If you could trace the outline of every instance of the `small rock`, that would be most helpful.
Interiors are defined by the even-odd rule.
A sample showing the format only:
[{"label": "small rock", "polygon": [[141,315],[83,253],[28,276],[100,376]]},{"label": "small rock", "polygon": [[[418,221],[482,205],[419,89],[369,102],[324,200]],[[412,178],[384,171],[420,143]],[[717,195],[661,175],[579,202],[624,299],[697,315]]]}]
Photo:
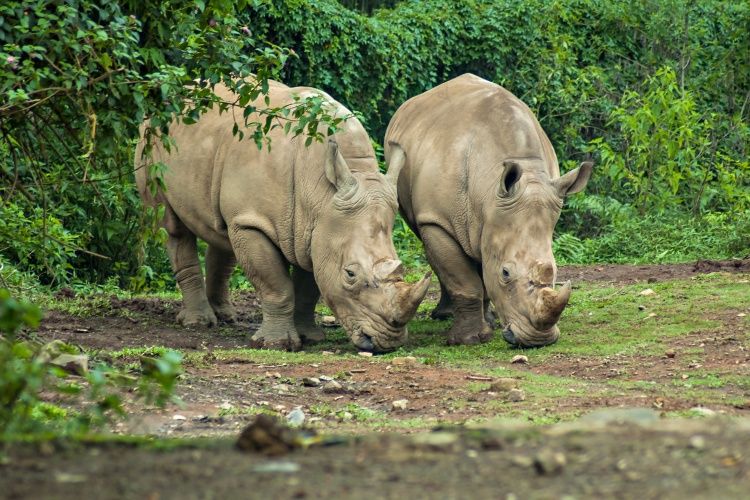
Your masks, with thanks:
[{"label": "small rock", "polygon": [[290,386],[287,384],[276,384],[271,388],[275,391],[280,394],[286,394],[290,392]]},{"label": "small rock", "polygon": [[695,435],[690,437],[689,442],[689,446],[694,449],[700,450],[705,448],[706,444],[706,441],[704,437],[700,435]]},{"label": "small rock", "polygon": [[321,381],[326,382],[334,380],[333,377],[332,377],[325,375],[321,375],[318,377],[320,380]]},{"label": "small rock", "polygon": [[322,388],[323,392],[328,393],[338,393],[344,390],[343,386],[339,382],[332,380],[325,384]]},{"label": "small rock", "polygon": [[393,401],[391,405],[393,410],[406,410],[408,405],[408,400],[404,399],[399,399],[401,400],[397,400]]},{"label": "small rock", "polygon": [[60,355],[51,360],[50,363],[60,367],[66,371],[73,374],[83,376],[88,372],[88,355],[60,354]]},{"label": "small rock", "polygon": [[638,310],[643,311],[647,308],[643,305],[638,305]]},{"label": "small rock", "polygon": [[295,448],[300,447],[299,431],[292,429],[285,425],[276,417],[261,413],[255,417],[255,420],[244,429],[240,435],[236,443],[236,447],[242,451],[263,453],[269,455],[279,455],[287,453]]},{"label": "small rock", "polygon": [[652,312],[647,315],[647,318],[652,318],[657,316],[657,314]]},{"label": "small rock", "polygon": [[390,361],[394,365],[412,365],[417,364],[418,361],[416,357],[412,356],[407,356],[405,357],[395,357]]},{"label": "small rock", "polygon": [[178,421],[185,421],[186,419],[186,417],[182,415],[178,414],[174,414],[176,415],[173,415],[172,419]]},{"label": "small rock", "polygon": [[508,391],[508,399],[513,402],[517,402],[524,401],[526,398],[524,391],[520,389],[515,388]]},{"label": "small rock", "polygon": [[699,415],[707,417],[716,415],[715,411],[708,408],[698,407],[694,407],[690,409],[690,411]]},{"label": "small rock", "polygon": [[358,355],[364,357],[372,357],[373,355],[373,353],[368,351],[362,351],[358,352]]},{"label": "small rock", "polygon": [[264,473],[294,473],[299,471],[300,467],[297,463],[286,461],[272,461],[259,464],[253,467],[253,472]]},{"label": "small rock", "polygon": [[511,359],[511,363],[514,364],[527,364],[528,362],[528,357],[524,355],[516,355]]},{"label": "small rock", "polygon": [[745,317],[746,315],[746,313],[741,313],[737,314],[737,317]]},{"label": "small rock", "polygon": [[526,468],[534,465],[534,459],[528,456],[524,455],[515,455],[511,457],[511,462],[515,465]]},{"label": "small rock", "polygon": [[647,288],[640,292],[639,291],[639,295],[644,296],[648,296],[655,295],[656,293],[653,289],[649,288]]},{"label": "small rock", "polygon": [[319,378],[313,377],[304,377],[302,380],[303,385],[307,387],[317,387],[321,385],[321,381]]},{"label": "small rock", "polygon": [[563,469],[566,464],[566,458],[563,453],[549,449],[542,449],[534,456],[534,467],[540,475],[550,475],[559,473]]},{"label": "small rock", "polygon": [[426,447],[434,450],[447,451],[452,450],[459,441],[459,437],[455,432],[437,431],[435,432],[423,433],[417,434],[412,437],[412,442],[419,447]]},{"label": "small rock", "polygon": [[673,350],[668,350],[665,352],[665,356],[668,358],[675,358],[676,354],[677,353]]},{"label": "small rock", "polygon": [[491,391],[504,393],[509,391],[518,387],[519,382],[517,379],[509,378],[501,378],[491,383],[488,390]]},{"label": "small rock", "polygon": [[300,407],[296,407],[296,408],[289,412],[286,417],[287,423],[292,427],[297,427],[301,426],[304,422],[306,417],[305,414]]},{"label": "small rock", "polygon": [[338,324],[335,317],[333,316],[324,316],[321,318],[321,322],[322,326],[327,327],[333,327],[338,326]]},{"label": "small rock", "polygon": [[345,411],[344,412],[340,414],[340,419],[343,421],[351,421],[354,417],[354,416],[351,412]]}]

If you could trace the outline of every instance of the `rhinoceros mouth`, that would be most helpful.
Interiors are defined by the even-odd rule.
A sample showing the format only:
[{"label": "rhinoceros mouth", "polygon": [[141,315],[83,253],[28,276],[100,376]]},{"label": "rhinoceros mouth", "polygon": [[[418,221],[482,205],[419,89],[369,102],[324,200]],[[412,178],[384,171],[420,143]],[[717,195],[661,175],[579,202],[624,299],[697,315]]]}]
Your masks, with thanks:
[{"label": "rhinoceros mouth", "polygon": [[502,334],[504,340],[514,347],[527,348],[541,347],[555,343],[559,336],[559,328],[555,325],[548,329],[543,331],[532,329],[521,329],[512,324],[508,324],[503,327]]},{"label": "rhinoceros mouth", "polygon": [[342,320],[345,329],[349,334],[351,340],[357,348],[363,351],[374,352],[388,352],[396,349],[405,343],[407,332],[405,327],[397,328],[393,328],[385,324],[380,324],[377,332],[369,326],[360,322],[351,322]]}]

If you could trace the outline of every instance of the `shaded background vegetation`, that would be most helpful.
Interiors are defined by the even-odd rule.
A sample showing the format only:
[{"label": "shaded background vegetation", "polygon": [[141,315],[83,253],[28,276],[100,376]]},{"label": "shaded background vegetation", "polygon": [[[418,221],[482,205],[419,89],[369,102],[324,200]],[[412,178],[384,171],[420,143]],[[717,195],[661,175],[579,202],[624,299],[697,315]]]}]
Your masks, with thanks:
[{"label": "shaded background vegetation", "polygon": [[[244,70],[263,71],[289,84],[318,86],[358,113],[375,141],[381,141],[390,116],[404,100],[468,71],[505,86],[530,106],[552,140],[565,171],[587,156],[596,160],[595,173],[586,192],[569,199],[558,229],[555,252],[561,262],[660,262],[749,255],[750,247],[750,3],[729,1],[523,0],[465,0],[386,1],[284,0],[165,2],[69,1],[77,13],[67,25],[52,24],[23,32],[22,23],[35,8],[49,11],[57,2],[37,1],[34,8],[1,7],[0,33],[1,125],[0,150],[0,252],[7,268],[32,272],[48,283],[114,279],[133,289],[172,286],[166,259],[157,238],[149,236],[153,220],[144,219],[134,190],[130,155],[136,127],[143,116],[185,111],[183,84],[198,77],[216,81]],[[412,265],[423,264],[418,242],[399,221],[395,234],[401,255]],[[72,88],[31,107],[29,92],[59,86]],[[28,88],[29,75],[46,73],[52,76],[38,79],[38,88]]]}]

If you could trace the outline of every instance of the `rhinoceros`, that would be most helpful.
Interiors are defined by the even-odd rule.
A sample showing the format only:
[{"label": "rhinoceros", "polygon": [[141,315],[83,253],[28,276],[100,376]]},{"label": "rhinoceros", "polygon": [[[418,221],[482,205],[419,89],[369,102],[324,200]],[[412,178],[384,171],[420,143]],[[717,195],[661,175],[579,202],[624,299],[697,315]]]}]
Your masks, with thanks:
[{"label": "rhinoceros", "polygon": [[[391,164],[388,176],[381,174],[368,134],[350,111],[323,92],[307,87],[292,88],[271,80],[268,94],[271,108],[294,104],[294,97],[322,96],[330,113],[347,118],[327,143],[315,142],[305,147],[306,136],[292,137],[279,128],[270,130],[271,148],[258,149],[252,140],[238,140],[232,133],[235,112],[210,110],[194,124],[172,123],[169,132],[175,143],[168,153],[160,144],[154,147],[150,160],[142,156],[145,141],[142,137],[135,154],[137,186],[146,204],[165,206],[163,224],[168,234],[167,248],[175,276],[183,295],[183,307],[177,318],[182,325],[213,325],[219,320],[233,320],[235,313],[228,296],[228,281],[237,261],[259,293],[263,318],[260,328],[251,338],[252,347],[295,350],[304,342],[322,341],[324,334],[314,323],[314,308],[321,295],[340,321],[353,343],[362,350],[387,351],[402,345],[407,336],[406,324],[427,292],[429,276],[414,284],[407,284],[392,241],[392,228],[397,210],[396,179],[402,164]],[[151,193],[147,164],[160,162],[167,166],[163,179],[166,189]],[[199,264],[196,237],[207,242],[205,281]],[[216,93],[227,102],[236,102],[236,96],[225,87],[218,87]],[[265,106],[260,97],[254,106]],[[250,121],[262,118],[251,114]]]},{"label": "rhinoceros", "polygon": [[522,101],[500,86],[470,74],[464,74],[405,102],[390,120],[385,139],[387,159],[407,157],[398,180],[399,206],[406,221],[423,242],[427,256],[441,283],[441,299],[432,317],[446,317],[452,312],[455,320],[447,335],[449,344],[471,344],[488,341],[494,332],[489,305],[490,299],[501,321],[505,340],[517,346],[539,346],[554,343],[559,335],[558,320],[569,299],[571,288],[570,282],[555,290],[556,266],[552,251],[553,230],[559,217],[565,196],[583,190],[591,174],[593,164],[586,162],[561,177],[556,155],[549,140],[531,111]]}]

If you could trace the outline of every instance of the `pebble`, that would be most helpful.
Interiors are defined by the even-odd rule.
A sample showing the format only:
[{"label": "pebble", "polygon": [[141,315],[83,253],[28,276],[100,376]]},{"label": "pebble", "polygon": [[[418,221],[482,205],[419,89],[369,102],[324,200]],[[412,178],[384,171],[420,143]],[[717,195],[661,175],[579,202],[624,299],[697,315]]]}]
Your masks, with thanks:
[{"label": "pebble", "polygon": [[330,327],[336,326],[337,324],[336,318],[333,316],[323,316],[321,319],[321,323],[323,326]]},{"label": "pebble", "polygon": [[513,402],[517,402],[524,401],[526,398],[524,391],[520,389],[515,388],[508,391],[508,399]]},{"label": "pebble", "polygon": [[313,377],[304,377],[302,380],[303,385],[307,387],[317,387],[321,385],[321,381],[319,378]]},{"label": "pebble", "polygon": [[647,308],[643,305],[638,305],[638,310],[643,311]]},{"label": "pebble", "polygon": [[259,464],[253,467],[253,472],[266,473],[294,473],[300,471],[300,465],[296,463],[287,461],[272,461]]},{"label": "pebble", "polygon": [[665,352],[665,356],[668,358],[675,358],[676,354],[677,353],[673,350],[669,350]]},{"label": "pebble", "polygon": [[690,437],[689,442],[689,446],[694,449],[700,450],[705,448],[706,444],[706,441],[704,437],[700,435],[695,435]]},{"label": "pebble", "polygon": [[332,380],[323,385],[322,391],[326,393],[337,393],[343,391],[343,386],[335,380]]},{"label": "pebble", "polygon": [[741,313],[737,314],[737,317],[745,317],[746,315],[746,313]]},{"label": "pebble", "polygon": [[511,378],[501,378],[491,383],[488,390],[496,392],[507,392],[518,387],[519,380]]},{"label": "pebble", "polygon": [[511,363],[514,364],[527,364],[528,362],[528,357],[524,355],[516,355],[511,359]]},{"label": "pebble", "polygon": [[297,407],[291,411],[287,414],[286,419],[288,423],[291,427],[297,427],[301,426],[304,422],[306,417],[305,414],[300,407]]},{"label": "pebble", "polygon": [[332,377],[325,375],[321,375],[318,377],[320,381],[322,381],[326,382],[334,380]]},{"label": "pebble", "polygon": [[644,296],[648,296],[655,295],[656,293],[653,289],[649,288],[647,288],[640,292],[639,291],[639,295]]},{"label": "pebble", "polygon": [[176,415],[173,415],[172,419],[178,421],[185,421],[186,419],[186,417],[182,415],[178,414],[174,414]]},{"label": "pebble", "polygon": [[392,402],[392,406],[391,404],[393,410],[406,410],[408,405],[408,400],[404,399],[399,399],[401,400],[396,400]]},{"label": "pebble", "polygon": [[358,352],[358,355],[364,357],[372,357],[373,355],[373,353],[368,351],[362,351]]},{"label": "pebble", "polygon": [[406,356],[404,357],[395,357],[390,361],[394,365],[410,365],[417,364],[418,361],[416,357],[412,356]]},{"label": "pebble", "polygon": [[690,409],[690,411],[700,415],[708,417],[709,416],[713,416],[717,413],[715,411],[708,408],[698,407],[694,407]]},{"label": "pebble", "polygon": [[534,467],[540,475],[550,475],[559,473],[563,469],[566,464],[566,456],[561,452],[554,451],[550,449],[542,449],[534,456]]}]

